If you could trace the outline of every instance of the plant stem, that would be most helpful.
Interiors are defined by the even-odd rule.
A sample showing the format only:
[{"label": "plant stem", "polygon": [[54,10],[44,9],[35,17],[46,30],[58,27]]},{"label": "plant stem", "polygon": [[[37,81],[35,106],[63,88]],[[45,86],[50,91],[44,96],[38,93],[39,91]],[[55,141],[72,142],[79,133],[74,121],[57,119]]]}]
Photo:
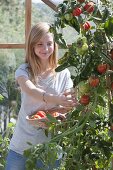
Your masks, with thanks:
[{"label": "plant stem", "polygon": [[95,108],[96,107],[97,99],[97,92],[95,92],[95,100],[92,107],[88,113],[85,120],[81,125],[76,128],[76,125],[74,125],[74,126],[63,133],[55,137],[49,141],[50,143],[53,142],[57,141],[62,138],[62,137],[67,136],[73,133],[78,133],[85,125],[88,120],[90,115]]}]

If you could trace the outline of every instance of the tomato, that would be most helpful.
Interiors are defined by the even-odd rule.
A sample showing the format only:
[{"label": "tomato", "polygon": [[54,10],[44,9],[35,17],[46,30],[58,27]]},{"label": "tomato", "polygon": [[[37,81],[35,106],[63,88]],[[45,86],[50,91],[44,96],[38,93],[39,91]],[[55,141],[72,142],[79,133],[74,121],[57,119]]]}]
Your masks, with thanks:
[{"label": "tomato", "polygon": [[76,52],[80,55],[84,55],[87,50],[88,50],[87,39],[85,36],[81,36],[77,39],[76,48]]},{"label": "tomato", "polygon": [[73,17],[71,13],[66,13],[64,16],[64,18],[68,21],[70,21]]},{"label": "tomato", "polygon": [[87,38],[84,36],[79,36],[77,40],[77,47],[82,47],[83,44],[87,43]]},{"label": "tomato", "polygon": [[100,74],[104,74],[106,72],[107,68],[107,64],[100,64],[97,66],[97,70]]},{"label": "tomato", "polygon": [[41,117],[40,116],[36,114],[37,115],[35,115],[31,118],[36,119],[40,119]]},{"label": "tomato", "polygon": [[77,54],[82,55],[83,55],[87,52],[88,48],[88,47],[87,43],[84,43],[81,48],[76,48],[76,50]]},{"label": "tomato", "polygon": [[85,81],[81,81],[78,85],[78,89],[81,94],[84,94],[89,92],[89,83]]},{"label": "tomato", "polygon": [[90,99],[89,95],[83,95],[82,97],[81,95],[80,102],[80,103],[84,105],[88,105],[90,101]]},{"label": "tomato", "polygon": [[89,13],[92,13],[94,10],[94,2],[89,2],[85,4],[84,9],[86,11]]},{"label": "tomato", "polygon": [[99,78],[94,76],[93,78],[93,76],[89,78],[89,83],[91,87],[97,87],[98,86],[100,81]]},{"label": "tomato", "polygon": [[85,36],[81,37],[81,38],[83,42],[83,43],[87,43],[87,38]]},{"label": "tomato", "polygon": [[90,22],[86,21],[82,26],[82,28],[86,31],[88,31],[91,27]]},{"label": "tomato", "polygon": [[81,12],[82,14],[82,9],[78,7],[78,8],[73,9],[73,13],[72,11],[73,16],[80,16]]},{"label": "tomato", "polygon": [[45,112],[43,111],[39,111],[35,114],[41,117],[42,118],[46,116]]},{"label": "tomato", "polygon": [[85,2],[85,0],[76,0],[81,3]]}]

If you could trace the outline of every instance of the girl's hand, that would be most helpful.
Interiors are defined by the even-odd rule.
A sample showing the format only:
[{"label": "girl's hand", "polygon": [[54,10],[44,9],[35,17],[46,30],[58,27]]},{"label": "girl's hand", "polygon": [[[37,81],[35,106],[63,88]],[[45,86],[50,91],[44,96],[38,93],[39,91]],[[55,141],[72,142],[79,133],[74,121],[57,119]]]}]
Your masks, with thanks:
[{"label": "girl's hand", "polygon": [[62,94],[58,96],[56,96],[56,104],[59,105],[66,107],[70,107],[68,108],[72,107],[76,107],[78,104],[77,100],[75,96],[75,92],[71,91],[67,91]]},{"label": "girl's hand", "polygon": [[64,107],[76,107],[78,104],[77,100],[75,96],[75,92],[73,88],[69,88],[71,89],[68,89],[64,92],[59,95],[50,94],[48,93],[43,93],[43,100],[44,102],[54,104],[59,106],[60,105]]}]

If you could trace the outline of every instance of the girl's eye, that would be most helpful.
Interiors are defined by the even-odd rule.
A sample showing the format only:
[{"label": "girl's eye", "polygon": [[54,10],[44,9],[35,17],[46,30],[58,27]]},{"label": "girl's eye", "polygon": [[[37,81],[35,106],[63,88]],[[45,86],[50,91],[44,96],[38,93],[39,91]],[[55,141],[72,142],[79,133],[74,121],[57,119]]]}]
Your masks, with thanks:
[{"label": "girl's eye", "polygon": [[39,43],[41,44],[37,44],[38,46],[42,46],[44,44]]},{"label": "girl's eye", "polygon": [[51,42],[46,45],[51,46],[52,46],[52,43]]}]

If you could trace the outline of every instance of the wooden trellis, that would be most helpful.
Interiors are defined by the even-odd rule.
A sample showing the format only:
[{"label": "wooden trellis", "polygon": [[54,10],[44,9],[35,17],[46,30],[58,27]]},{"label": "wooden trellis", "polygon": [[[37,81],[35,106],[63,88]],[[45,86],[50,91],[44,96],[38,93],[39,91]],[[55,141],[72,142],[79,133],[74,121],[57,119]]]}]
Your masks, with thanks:
[{"label": "wooden trellis", "polygon": [[[32,9],[32,0],[25,0],[25,42],[21,44],[19,43],[20,44],[16,43],[5,43],[7,44],[3,43],[5,44],[0,43],[0,49],[25,49],[27,37],[29,33],[31,26],[31,19],[32,11],[31,13]],[[52,1],[48,0],[41,0],[52,9],[55,11],[57,11],[57,7]]]}]

